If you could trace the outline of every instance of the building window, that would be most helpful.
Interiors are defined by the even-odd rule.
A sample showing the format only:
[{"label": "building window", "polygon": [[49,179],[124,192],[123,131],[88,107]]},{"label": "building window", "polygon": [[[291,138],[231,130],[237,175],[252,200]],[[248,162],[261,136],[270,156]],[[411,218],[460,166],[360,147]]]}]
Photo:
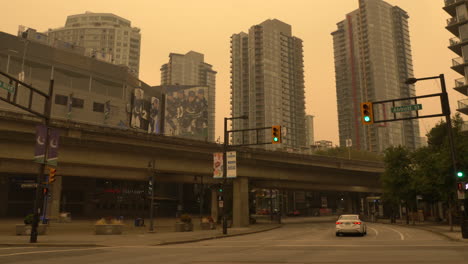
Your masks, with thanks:
[{"label": "building window", "polygon": [[83,99],[75,98],[73,96],[72,101],[72,107],[77,108],[83,108],[84,106],[84,101]]},{"label": "building window", "polygon": [[94,102],[93,105],[93,111],[96,112],[104,112],[104,104],[100,103],[98,103]]},{"label": "building window", "polygon": [[62,105],[67,105],[68,99],[68,97],[63,95],[56,94],[55,97],[55,104]]}]

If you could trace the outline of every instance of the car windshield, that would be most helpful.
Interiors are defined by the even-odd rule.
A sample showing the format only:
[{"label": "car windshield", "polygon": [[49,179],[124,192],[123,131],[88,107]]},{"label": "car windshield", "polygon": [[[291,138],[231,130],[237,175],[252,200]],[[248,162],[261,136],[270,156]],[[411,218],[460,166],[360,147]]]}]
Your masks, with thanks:
[{"label": "car windshield", "polygon": [[340,216],[340,218],[338,219],[343,220],[357,220],[359,219],[358,216],[354,215],[343,215],[345,216]]}]

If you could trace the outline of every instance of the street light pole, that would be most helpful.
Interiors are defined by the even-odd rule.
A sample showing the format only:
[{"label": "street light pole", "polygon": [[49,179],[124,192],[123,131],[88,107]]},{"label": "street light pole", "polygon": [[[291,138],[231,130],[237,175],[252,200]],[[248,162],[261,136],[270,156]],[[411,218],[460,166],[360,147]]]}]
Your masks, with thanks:
[{"label": "street light pole", "polygon": [[148,168],[150,172],[149,179],[149,183],[148,181],[149,187],[149,195],[151,200],[150,201],[150,221],[149,232],[152,233],[154,232],[154,223],[153,219],[154,209],[154,177],[155,165],[155,161],[153,158],[153,160],[149,162]]}]

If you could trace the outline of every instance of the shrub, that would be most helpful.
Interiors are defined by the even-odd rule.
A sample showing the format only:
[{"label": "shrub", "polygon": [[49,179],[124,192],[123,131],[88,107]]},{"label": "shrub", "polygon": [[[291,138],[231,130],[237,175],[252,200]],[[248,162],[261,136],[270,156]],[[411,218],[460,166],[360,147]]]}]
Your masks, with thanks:
[{"label": "shrub", "polygon": [[30,214],[26,216],[24,220],[24,224],[29,225],[31,225],[33,223],[34,215],[35,214]]},{"label": "shrub", "polygon": [[190,215],[186,214],[182,214],[180,218],[181,222],[186,223],[191,223],[192,219]]}]

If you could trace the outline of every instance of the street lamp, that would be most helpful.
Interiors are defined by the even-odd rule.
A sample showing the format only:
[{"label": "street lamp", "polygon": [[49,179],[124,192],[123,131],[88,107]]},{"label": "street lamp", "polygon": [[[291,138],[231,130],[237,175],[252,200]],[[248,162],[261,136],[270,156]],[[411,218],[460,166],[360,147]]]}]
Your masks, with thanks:
[{"label": "street lamp", "polygon": [[[441,75],[436,76],[421,78],[408,78],[405,83],[408,84],[413,84],[417,82],[417,81],[433,79],[440,79],[441,88],[442,92],[441,95],[441,99],[442,111],[446,119],[446,126],[448,134],[450,147],[451,155],[453,170],[453,174],[456,178],[457,173],[455,147],[452,125],[450,114],[451,115],[448,95],[446,89],[444,74],[439,74]],[[450,229],[453,229],[452,225]],[[462,209],[463,211],[463,206]],[[464,211],[463,214],[464,216]],[[450,216],[451,218],[451,213]]]},{"label": "street lamp", "polygon": [[[233,117],[225,117],[224,120],[224,133],[223,154],[223,185],[227,184],[226,183],[227,177],[227,162],[226,155],[227,149],[229,142],[229,138],[228,140],[229,135],[227,127],[227,121],[229,120],[242,119],[248,119],[248,115],[241,115],[243,116]],[[226,216],[224,210],[224,203],[221,212],[222,218],[223,234],[227,234],[227,225]],[[224,202],[224,193],[219,194]]]}]

